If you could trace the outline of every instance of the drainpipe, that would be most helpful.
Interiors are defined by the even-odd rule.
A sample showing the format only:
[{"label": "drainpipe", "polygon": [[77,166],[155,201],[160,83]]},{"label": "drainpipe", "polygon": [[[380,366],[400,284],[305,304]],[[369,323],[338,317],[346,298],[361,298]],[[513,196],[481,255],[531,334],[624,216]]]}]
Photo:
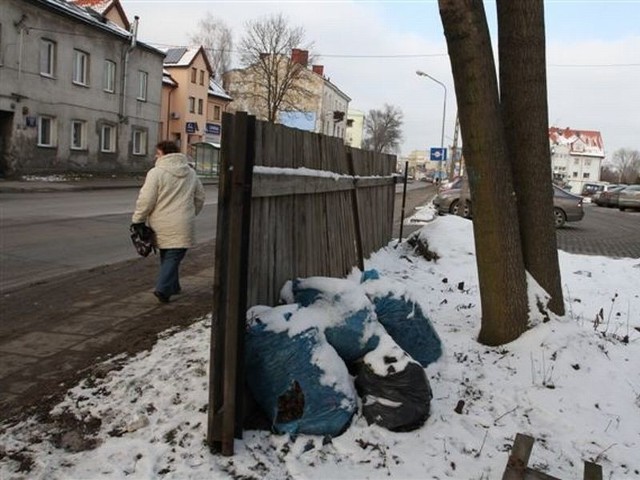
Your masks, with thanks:
[{"label": "drainpipe", "polygon": [[169,91],[167,101],[168,107],[167,116],[167,120],[166,133],[165,140],[169,140],[170,133],[171,113],[171,96],[174,91],[174,90],[173,86]]},{"label": "drainpipe", "polygon": [[121,123],[127,123],[126,112],[126,92],[128,72],[128,67],[129,57],[134,48],[136,47],[139,16],[135,16],[134,21],[131,27],[131,40],[129,45],[124,52],[122,64],[123,64],[123,69],[121,85],[120,100],[119,119]]}]

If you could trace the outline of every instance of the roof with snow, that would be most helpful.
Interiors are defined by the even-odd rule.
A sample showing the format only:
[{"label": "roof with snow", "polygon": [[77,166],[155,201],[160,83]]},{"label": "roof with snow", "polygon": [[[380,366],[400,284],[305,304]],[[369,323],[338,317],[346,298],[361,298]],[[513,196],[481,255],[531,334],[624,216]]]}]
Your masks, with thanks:
[{"label": "roof with snow", "polygon": [[223,87],[218,84],[211,78],[209,82],[209,87],[208,94],[214,96],[231,101],[232,99],[223,88]]},{"label": "roof with snow", "polygon": [[172,77],[169,71],[163,68],[163,74],[162,83],[165,84],[169,85],[172,87],[177,87],[178,83]]},{"label": "roof with snow", "polygon": [[569,127],[565,128],[549,127],[549,138],[551,143],[557,145],[569,145],[569,154],[605,157],[603,141],[600,131],[582,130],[573,130]]},{"label": "roof with snow", "polygon": [[190,47],[169,48],[165,50],[166,56],[164,62],[165,67],[189,67],[200,52],[201,52],[210,73],[213,72],[207,54],[202,46],[194,46]]},{"label": "roof with snow", "polygon": [[[113,6],[119,5],[118,0],[76,0],[70,1],[66,0],[24,0],[30,3],[92,26],[99,29],[115,35],[127,41],[131,39],[131,32],[121,27],[104,16],[103,14]],[[159,54],[163,54],[161,50],[139,41],[138,40],[136,45]],[[119,7],[123,16],[125,13]],[[125,15],[123,20],[127,20]]]}]

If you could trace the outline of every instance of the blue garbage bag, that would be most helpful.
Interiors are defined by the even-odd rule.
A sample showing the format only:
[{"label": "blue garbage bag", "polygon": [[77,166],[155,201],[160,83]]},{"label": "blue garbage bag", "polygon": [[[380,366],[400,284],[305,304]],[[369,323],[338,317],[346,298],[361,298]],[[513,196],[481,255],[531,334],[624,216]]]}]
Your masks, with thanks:
[{"label": "blue garbage bag", "polygon": [[424,367],[438,360],[442,354],[442,342],[429,319],[422,310],[420,305],[410,299],[407,294],[402,292],[403,288],[400,284],[391,291],[384,292],[376,282],[381,279],[376,269],[363,272],[362,279],[365,290],[375,307],[375,311],[378,320],[397,344]]},{"label": "blue garbage bag", "polygon": [[247,383],[256,401],[264,411],[272,424],[272,428],[276,433],[307,434],[337,436],[347,428],[357,408],[355,389],[345,364],[317,328],[311,327],[302,330],[295,318],[305,312],[294,305],[271,309],[262,309],[258,315],[248,320],[245,338],[245,367]]},{"label": "blue garbage bag", "polygon": [[379,341],[378,333],[378,325],[373,305],[364,292],[361,285],[349,280],[326,277],[311,277],[304,279],[297,279],[286,283],[281,292],[281,298],[287,301],[294,302],[309,308],[309,312],[322,312],[318,317],[318,325],[326,336],[327,340],[336,350],[341,358],[348,364],[360,358],[377,346]]}]

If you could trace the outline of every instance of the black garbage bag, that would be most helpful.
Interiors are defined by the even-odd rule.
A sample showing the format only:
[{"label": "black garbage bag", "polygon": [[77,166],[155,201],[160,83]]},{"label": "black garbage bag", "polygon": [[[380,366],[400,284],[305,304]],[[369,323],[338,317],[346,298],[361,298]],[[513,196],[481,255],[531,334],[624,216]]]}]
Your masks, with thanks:
[{"label": "black garbage bag", "polygon": [[[423,425],[429,415],[430,407],[430,402],[433,396],[432,391],[424,370],[415,360],[404,358],[407,354],[398,348],[394,354],[387,352],[377,358],[371,353],[355,364],[356,377],[355,382],[356,388],[362,400],[362,413],[369,424],[377,424],[392,431],[403,432],[414,430]],[[385,373],[381,372],[381,368],[386,369]]]}]

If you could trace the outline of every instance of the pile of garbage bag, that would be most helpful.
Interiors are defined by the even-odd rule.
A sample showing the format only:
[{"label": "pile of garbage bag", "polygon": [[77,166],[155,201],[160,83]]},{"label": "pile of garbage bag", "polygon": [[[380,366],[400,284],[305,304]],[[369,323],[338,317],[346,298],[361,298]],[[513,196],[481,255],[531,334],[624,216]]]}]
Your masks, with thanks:
[{"label": "pile of garbage bag", "polygon": [[285,304],[275,307],[256,306],[247,311],[247,328],[245,338],[245,367],[247,383],[255,399],[267,416],[274,432],[295,434],[299,433],[336,436],[346,430],[360,404],[363,416],[369,424],[376,424],[393,431],[408,431],[420,427],[428,417],[432,393],[424,368],[442,355],[441,342],[431,323],[417,303],[412,301],[402,285],[388,283],[374,270],[363,272],[360,283],[345,279],[313,277],[288,281],[282,289],[281,298]]}]

